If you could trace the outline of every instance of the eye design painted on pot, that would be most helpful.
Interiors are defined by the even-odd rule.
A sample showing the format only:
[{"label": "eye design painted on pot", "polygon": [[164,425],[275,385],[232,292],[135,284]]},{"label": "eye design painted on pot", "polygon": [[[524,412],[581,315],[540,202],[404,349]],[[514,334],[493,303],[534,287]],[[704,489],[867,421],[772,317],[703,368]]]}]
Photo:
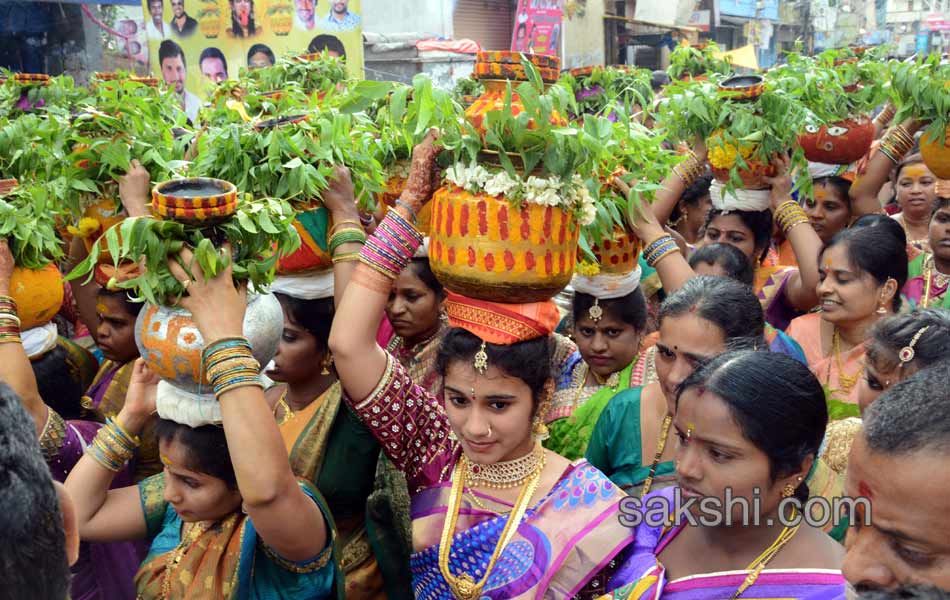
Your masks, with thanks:
[{"label": "eye design painted on pot", "polygon": [[846,128],[838,126],[833,126],[828,128],[828,135],[837,137],[846,134],[849,130]]},{"label": "eye design painted on pot", "polygon": [[805,132],[813,134],[818,133],[819,129],[819,127],[815,125],[811,124],[805,126]]}]

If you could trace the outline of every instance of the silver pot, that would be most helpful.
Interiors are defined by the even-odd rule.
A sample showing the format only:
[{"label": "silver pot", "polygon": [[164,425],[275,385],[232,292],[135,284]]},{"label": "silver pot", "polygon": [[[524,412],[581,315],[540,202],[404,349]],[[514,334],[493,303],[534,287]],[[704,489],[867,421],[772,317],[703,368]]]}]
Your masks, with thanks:
[{"label": "silver pot", "polygon": [[[184,391],[196,394],[212,394],[209,384],[201,382],[203,378],[201,357],[204,341],[188,310],[177,307],[146,305],[140,312],[136,322],[135,337],[140,354],[148,366],[165,381]],[[283,314],[278,299],[272,294],[249,294],[243,325],[243,335],[250,341],[253,354],[262,367],[271,361],[277,351],[283,327]]]}]

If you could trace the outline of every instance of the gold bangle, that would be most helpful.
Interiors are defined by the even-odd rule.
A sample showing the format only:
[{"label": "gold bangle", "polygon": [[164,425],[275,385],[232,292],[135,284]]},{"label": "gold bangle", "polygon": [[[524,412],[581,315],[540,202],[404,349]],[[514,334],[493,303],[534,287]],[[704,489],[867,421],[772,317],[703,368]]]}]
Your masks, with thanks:
[{"label": "gold bangle", "polygon": [[344,219],[334,223],[329,232],[329,236],[332,237],[333,235],[339,227],[345,224],[349,224],[354,225],[361,230],[363,230],[362,225],[358,220],[348,219]]},{"label": "gold bangle", "polygon": [[332,257],[332,263],[335,264],[346,262],[352,262],[359,261],[360,254],[357,250],[357,252],[353,252],[340,254]]}]

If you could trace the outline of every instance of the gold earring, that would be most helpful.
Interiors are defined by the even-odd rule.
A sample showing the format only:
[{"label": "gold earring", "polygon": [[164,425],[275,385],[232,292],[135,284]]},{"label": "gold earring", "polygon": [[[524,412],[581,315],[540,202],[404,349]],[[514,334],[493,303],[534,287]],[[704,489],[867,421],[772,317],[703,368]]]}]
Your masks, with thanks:
[{"label": "gold earring", "polygon": [[883,315],[887,314],[887,310],[884,305],[885,304],[881,304],[875,312],[879,315]]},{"label": "gold earring", "polygon": [[454,431],[451,428],[447,436],[449,440],[454,441],[452,442],[457,441],[457,437]]},{"label": "gold earring", "polygon": [[532,429],[532,435],[535,440],[539,442],[545,441],[551,436],[548,428],[544,422],[540,417],[536,417],[533,422]]},{"label": "gold earring", "polygon": [[789,498],[793,496],[795,492],[795,487],[790,483],[784,487],[782,494],[782,498]]},{"label": "gold earring", "polygon": [[328,351],[324,358],[322,362],[322,368],[321,375],[325,376],[330,374],[330,369],[333,365],[333,358],[332,354]]}]

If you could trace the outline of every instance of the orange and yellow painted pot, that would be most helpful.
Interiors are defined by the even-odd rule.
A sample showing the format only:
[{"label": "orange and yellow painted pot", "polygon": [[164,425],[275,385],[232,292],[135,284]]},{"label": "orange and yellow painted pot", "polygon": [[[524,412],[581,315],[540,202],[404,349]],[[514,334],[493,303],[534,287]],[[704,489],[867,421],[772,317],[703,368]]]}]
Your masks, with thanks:
[{"label": "orange and yellow painted pot", "polygon": [[17,267],[13,271],[10,283],[10,295],[16,302],[22,331],[48,323],[59,311],[63,303],[64,293],[62,276],[55,263],[51,263],[42,269],[34,270]]},{"label": "orange and yellow painted pot", "polygon": [[152,195],[152,208],[154,213],[162,218],[187,223],[202,225],[220,222],[236,213],[238,201],[236,187],[231,183],[221,180],[209,178],[187,178],[162,182],[154,187]]},{"label": "orange and yellow painted pot", "polygon": [[935,176],[940,179],[950,179],[950,127],[948,127],[945,133],[945,138],[942,144],[938,138],[929,136],[926,133],[920,137],[920,153],[926,165]]},{"label": "orange and yellow painted pot", "polygon": [[[492,111],[505,111],[507,81],[495,80],[484,80],[485,92],[472,104],[465,111],[465,117],[476,129],[480,134],[485,135],[485,120],[488,113]],[[524,107],[517,93],[513,92],[511,98],[511,115],[516,116],[524,111]],[[556,112],[552,112],[550,118],[550,124],[563,126],[567,125],[567,120]],[[528,124],[528,128],[532,129],[536,127],[532,119]]]},{"label": "orange and yellow painted pot", "polygon": [[594,244],[590,247],[596,257],[602,273],[609,274],[625,274],[634,270],[638,262],[638,257],[642,249],[642,241],[630,231],[616,229],[611,239],[605,239],[599,244]]},{"label": "orange and yellow painted pot", "polygon": [[531,204],[515,207],[507,199],[483,194],[472,194],[454,185],[448,185],[436,191],[431,202],[432,216],[429,261],[434,274],[445,287],[463,295],[482,300],[511,303],[534,302],[550,299],[569,283],[575,267],[579,229],[572,215],[561,208]]},{"label": "orange and yellow painted pot", "polygon": [[859,116],[819,127],[813,126],[806,126],[806,131],[798,136],[798,143],[802,148],[808,161],[832,164],[848,164],[858,161],[867,153],[874,139],[874,123],[865,116]]},{"label": "orange and yellow painted pot", "polygon": [[[166,381],[183,390],[193,393],[212,393],[202,368],[202,353],[204,341],[189,311],[180,308],[150,305],[143,307],[136,322],[135,332],[136,342],[142,358],[153,372]],[[250,294],[243,324],[243,334],[251,343],[253,355],[262,365],[266,365],[273,357],[278,346],[283,325],[282,309],[275,296]]]}]

